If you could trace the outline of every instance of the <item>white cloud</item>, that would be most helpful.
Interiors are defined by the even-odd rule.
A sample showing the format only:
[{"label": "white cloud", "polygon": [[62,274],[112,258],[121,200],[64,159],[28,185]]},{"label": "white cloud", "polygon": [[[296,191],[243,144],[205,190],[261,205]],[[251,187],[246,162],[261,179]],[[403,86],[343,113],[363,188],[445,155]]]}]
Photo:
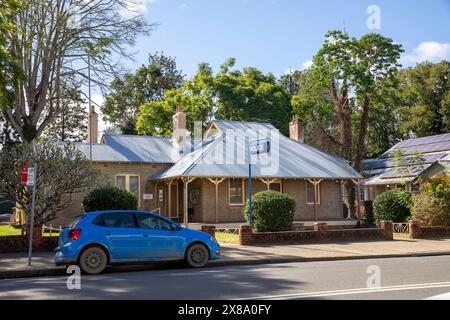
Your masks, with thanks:
[{"label": "white cloud", "polygon": [[180,10],[184,10],[188,8],[190,6],[186,3],[183,3],[178,6]]},{"label": "white cloud", "polygon": [[140,14],[146,14],[148,10],[149,5],[152,3],[156,2],[158,0],[126,0],[125,4],[127,9],[123,9],[121,13],[124,16],[129,17],[136,16]]},{"label": "white cloud", "polygon": [[412,65],[423,62],[427,61],[434,62],[439,62],[445,59],[450,59],[450,43],[441,43],[432,41],[420,43],[417,47],[413,49],[412,53],[402,55],[400,62],[405,65]]},{"label": "white cloud", "polygon": [[303,63],[302,64],[300,68],[287,68],[284,73],[285,75],[292,73],[290,72],[298,71],[302,71],[308,69],[313,65],[313,61],[312,60],[308,60]]},{"label": "white cloud", "polygon": [[302,70],[308,69],[312,67],[313,63],[313,61],[312,60],[309,60],[305,61],[302,65]]}]

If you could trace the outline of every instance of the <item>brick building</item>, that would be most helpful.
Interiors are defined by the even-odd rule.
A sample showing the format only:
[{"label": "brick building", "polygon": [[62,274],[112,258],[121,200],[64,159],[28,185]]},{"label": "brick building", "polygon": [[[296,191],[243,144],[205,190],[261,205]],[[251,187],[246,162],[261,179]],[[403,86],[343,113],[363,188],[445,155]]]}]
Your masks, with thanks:
[{"label": "brick building", "polygon": [[[77,143],[78,148],[99,167],[115,186],[125,189],[136,194],[139,204],[139,209],[154,211],[179,222],[200,223],[235,223],[244,222],[243,209],[248,197],[248,162],[252,161],[252,194],[265,190],[275,190],[289,195],[296,200],[295,221],[344,221],[343,202],[344,183],[350,181],[359,185],[360,175],[344,160],[303,143],[303,131],[301,121],[295,117],[290,124],[290,138],[283,136],[270,123],[241,122],[216,120],[199,138],[187,139],[186,116],[179,108],[173,118],[174,132],[173,137],[132,136],[122,135],[104,135],[100,143],[96,143],[97,137],[92,133],[93,144]],[[253,156],[248,150],[249,140],[264,139],[270,143],[270,152]],[[81,200],[83,195],[79,195],[72,206],[54,224],[64,224],[81,211]]]}]

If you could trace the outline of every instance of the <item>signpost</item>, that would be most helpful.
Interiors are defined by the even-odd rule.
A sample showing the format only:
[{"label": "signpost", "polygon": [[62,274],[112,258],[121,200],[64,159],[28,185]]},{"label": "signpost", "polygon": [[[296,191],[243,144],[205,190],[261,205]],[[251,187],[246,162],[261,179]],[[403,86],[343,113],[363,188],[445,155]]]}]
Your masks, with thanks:
[{"label": "signpost", "polygon": [[[25,185],[33,187],[32,194],[32,200],[31,215],[29,218],[29,242],[28,261],[28,265],[31,266],[32,254],[32,248],[34,220],[35,211],[36,191],[36,183],[37,163],[34,167],[30,167],[22,166],[22,184],[27,184]],[[26,179],[24,177],[26,167]]]},{"label": "signpost", "polygon": [[268,139],[259,139],[257,140],[253,140],[249,141],[249,155],[248,164],[249,178],[248,187],[249,209],[249,224],[252,225],[252,214],[253,216],[252,207],[252,175],[251,156],[252,154],[256,154],[269,153],[270,151],[270,140]]}]

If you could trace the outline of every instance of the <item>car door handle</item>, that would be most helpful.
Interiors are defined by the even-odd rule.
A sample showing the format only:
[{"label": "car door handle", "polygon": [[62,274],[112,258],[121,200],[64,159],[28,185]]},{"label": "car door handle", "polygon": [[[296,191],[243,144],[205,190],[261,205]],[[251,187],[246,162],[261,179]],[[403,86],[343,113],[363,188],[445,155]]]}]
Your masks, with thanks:
[{"label": "car door handle", "polygon": [[142,237],[146,237],[147,239],[148,235],[149,234],[143,234]]},{"label": "car door handle", "polygon": [[106,232],[105,234],[106,236],[110,236],[112,234],[110,232]]}]

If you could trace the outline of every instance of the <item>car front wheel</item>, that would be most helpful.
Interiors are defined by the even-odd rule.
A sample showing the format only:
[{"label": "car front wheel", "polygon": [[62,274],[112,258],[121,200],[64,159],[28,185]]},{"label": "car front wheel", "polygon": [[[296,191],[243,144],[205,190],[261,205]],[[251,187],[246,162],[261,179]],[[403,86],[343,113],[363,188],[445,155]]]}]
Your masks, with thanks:
[{"label": "car front wheel", "polygon": [[92,246],[83,251],[80,257],[79,261],[79,265],[82,271],[87,274],[98,274],[104,271],[107,265],[107,256],[105,250],[97,246]]},{"label": "car front wheel", "polygon": [[189,266],[195,268],[199,268],[203,267],[208,263],[209,257],[209,252],[205,245],[199,244],[195,244],[191,246],[187,249],[186,256],[186,261]]}]

